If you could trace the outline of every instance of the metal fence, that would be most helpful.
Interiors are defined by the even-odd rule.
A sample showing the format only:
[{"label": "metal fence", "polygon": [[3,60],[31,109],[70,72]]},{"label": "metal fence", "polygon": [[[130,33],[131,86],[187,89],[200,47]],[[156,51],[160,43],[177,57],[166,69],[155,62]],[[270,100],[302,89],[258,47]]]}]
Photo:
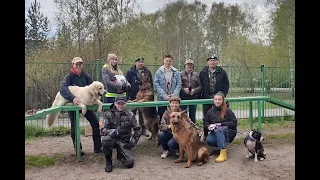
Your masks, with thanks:
[{"label": "metal fence", "polygon": [[[228,97],[270,96],[294,105],[295,89],[294,69],[290,69],[289,67],[269,67],[261,66],[257,67],[229,66],[221,66],[228,74],[230,86]],[[43,109],[50,107],[59,88],[61,82],[64,77],[70,70],[70,63],[56,62],[26,62],[25,67],[26,71],[25,82],[25,111]],[[266,102],[263,107],[264,111],[263,117],[274,117],[294,115],[294,111],[289,110]],[[100,60],[93,63],[86,63],[84,66],[84,70],[95,80],[101,81],[101,72],[103,64]],[[242,102],[230,103],[230,107],[234,110],[236,115],[239,119],[248,118],[248,103]],[[57,125],[63,125],[70,126],[69,121],[66,114],[62,114]],[[125,73],[134,65],[132,64],[119,64],[121,70]],[[146,65],[153,75],[162,64],[157,65]],[[196,115],[197,119],[202,119],[202,106],[198,104]],[[194,71],[198,73],[205,67],[203,66],[195,66]],[[80,119],[82,125],[89,124],[82,116]],[[182,64],[175,67],[181,71],[185,68]],[[37,122],[35,123],[43,126],[43,121]],[[252,108],[256,108],[255,103]],[[258,115],[254,114],[252,115],[255,117]]]}]

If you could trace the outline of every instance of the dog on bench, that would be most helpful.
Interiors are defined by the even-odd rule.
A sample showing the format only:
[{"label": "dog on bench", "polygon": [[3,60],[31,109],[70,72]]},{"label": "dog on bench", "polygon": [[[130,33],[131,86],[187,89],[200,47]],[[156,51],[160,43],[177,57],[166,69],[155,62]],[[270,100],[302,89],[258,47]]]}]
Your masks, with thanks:
[{"label": "dog on bench", "polygon": [[244,140],[244,144],[246,147],[248,151],[248,153],[246,156],[247,159],[250,158],[254,157],[254,162],[258,162],[258,158],[261,161],[265,159],[266,157],[266,153],[264,152],[264,148],[262,142],[264,139],[262,135],[258,130],[254,129],[247,134],[247,135]]}]

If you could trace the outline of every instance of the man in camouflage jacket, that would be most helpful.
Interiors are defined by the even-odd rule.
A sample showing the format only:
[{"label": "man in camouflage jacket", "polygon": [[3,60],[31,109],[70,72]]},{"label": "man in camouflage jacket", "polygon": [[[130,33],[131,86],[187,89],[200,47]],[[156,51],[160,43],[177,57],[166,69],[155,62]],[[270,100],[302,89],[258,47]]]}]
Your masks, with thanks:
[{"label": "man in camouflage jacket", "polygon": [[[125,108],[126,104],[126,98],[122,97],[115,97],[115,103],[111,105],[110,109],[105,112],[103,121],[103,125],[101,129],[101,140],[104,154],[105,154],[106,161],[105,172],[112,172],[112,152],[115,147],[117,151],[117,159],[122,162],[124,166],[128,168],[132,168],[134,164],[134,160],[133,155],[131,149],[135,147],[141,135],[141,127],[139,123],[136,119],[134,114],[130,111]],[[133,128],[133,133],[131,132]]]}]

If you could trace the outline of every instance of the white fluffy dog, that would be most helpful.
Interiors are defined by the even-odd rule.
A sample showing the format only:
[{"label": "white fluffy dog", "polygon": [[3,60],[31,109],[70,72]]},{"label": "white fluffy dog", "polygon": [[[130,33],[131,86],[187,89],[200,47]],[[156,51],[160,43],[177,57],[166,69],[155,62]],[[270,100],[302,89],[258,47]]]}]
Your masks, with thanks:
[{"label": "white fluffy dog", "polygon": [[[74,86],[68,86],[69,89],[73,95],[77,97],[80,101],[81,102],[78,106],[82,108],[82,114],[85,115],[87,111],[87,107],[85,106],[92,105],[98,105],[98,112],[102,112],[102,104],[103,104],[100,100],[101,96],[103,96],[106,92],[106,91],[103,84],[102,83],[98,81],[94,81],[93,83],[89,85],[84,87]],[[71,103],[67,100],[61,96],[60,92],[58,92],[52,105],[52,107],[65,105]],[[52,114],[47,114],[46,119],[48,126],[50,127],[58,117],[58,115],[61,113],[59,112]]]}]

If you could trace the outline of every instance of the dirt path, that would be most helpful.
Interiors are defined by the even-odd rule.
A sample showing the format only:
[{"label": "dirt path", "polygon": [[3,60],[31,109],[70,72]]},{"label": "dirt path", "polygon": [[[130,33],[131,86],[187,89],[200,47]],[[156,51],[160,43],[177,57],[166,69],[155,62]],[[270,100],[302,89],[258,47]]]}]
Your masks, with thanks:
[{"label": "dirt path", "polygon": [[[161,159],[162,148],[154,146],[153,142],[148,140],[144,137],[141,138],[137,146],[134,150],[135,156],[135,165],[133,169],[127,169],[123,167],[121,163],[114,158],[114,169],[112,173],[108,173],[104,172],[104,165],[105,161],[103,156],[94,156],[92,153],[92,142],[91,137],[81,137],[83,148],[86,154],[83,163],[76,163],[75,153],[72,147],[71,139],[68,135],[67,137],[47,138],[43,138],[36,140],[26,141],[26,147],[25,152],[26,156],[31,155],[45,155],[62,154],[63,158],[58,161],[56,165],[45,168],[29,168],[25,169],[25,176],[27,180],[77,180],[82,179],[86,180],[93,179],[119,179],[123,180],[130,179],[169,179],[173,180],[178,179],[210,179],[214,178],[225,179],[241,179],[270,180],[272,179],[291,180],[295,178],[295,147],[294,143],[280,144],[265,146],[267,157],[264,161],[260,161],[256,163],[251,159],[245,159],[246,151],[243,144],[237,145],[232,144],[228,146],[228,160],[223,163],[215,163],[214,160],[217,156],[215,155],[211,156],[209,162],[202,166],[198,166],[194,162],[190,168],[184,168],[184,162],[177,164],[172,162],[177,158],[174,156],[170,156],[166,159]],[[294,131],[294,129],[284,129],[285,132]],[[280,133],[279,130],[276,134]]]}]

